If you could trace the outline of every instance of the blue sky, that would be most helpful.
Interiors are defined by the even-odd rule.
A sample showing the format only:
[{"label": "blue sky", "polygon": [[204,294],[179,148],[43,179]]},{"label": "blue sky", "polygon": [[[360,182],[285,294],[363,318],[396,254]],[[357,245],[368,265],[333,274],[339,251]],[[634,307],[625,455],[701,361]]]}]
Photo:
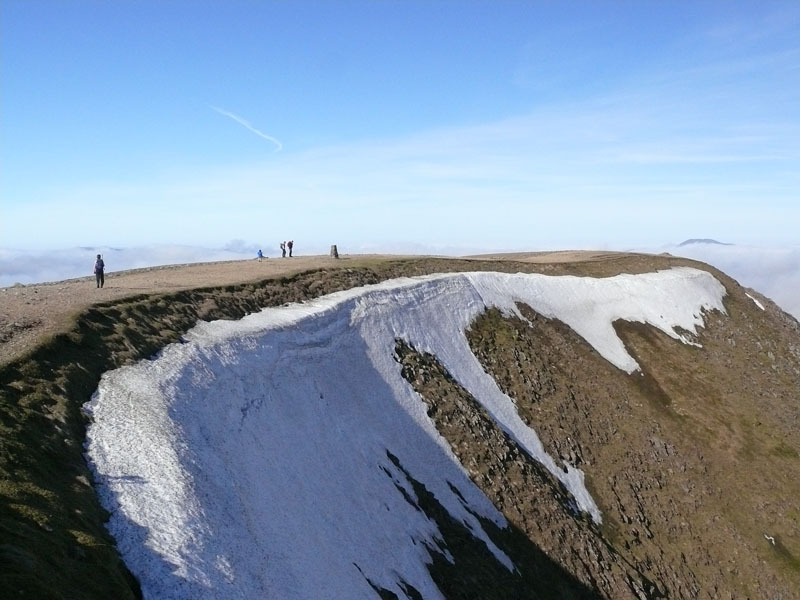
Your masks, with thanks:
[{"label": "blue sky", "polygon": [[27,249],[184,243],[220,248],[234,238],[269,247],[293,237],[300,248],[338,243],[344,249],[450,248],[523,249],[636,247],[707,237],[743,244],[797,245],[800,238],[800,2],[454,2],[58,1],[4,0],[0,12],[0,246]]}]

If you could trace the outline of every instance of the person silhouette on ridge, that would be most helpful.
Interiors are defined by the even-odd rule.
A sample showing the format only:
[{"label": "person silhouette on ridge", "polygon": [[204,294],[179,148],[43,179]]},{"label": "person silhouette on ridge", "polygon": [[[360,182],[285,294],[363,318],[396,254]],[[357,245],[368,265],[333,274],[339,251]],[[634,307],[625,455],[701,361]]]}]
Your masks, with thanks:
[{"label": "person silhouette on ridge", "polygon": [[94,267],[94,271],[96,278],[97,288],[102,288],[104,285],[104,262],[100,254],[97,254],[95,263]]}]

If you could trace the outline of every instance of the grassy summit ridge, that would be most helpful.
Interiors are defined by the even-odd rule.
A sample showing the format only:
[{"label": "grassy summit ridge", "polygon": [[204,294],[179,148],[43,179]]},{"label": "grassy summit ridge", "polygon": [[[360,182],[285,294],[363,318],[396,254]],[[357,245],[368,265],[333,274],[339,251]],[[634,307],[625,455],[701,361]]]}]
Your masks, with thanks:
[{"label": "grassy summit ridge", "polygon": [[[721,589],[765,590],[773,574],[779,582],[800,582],[796,476],[800,462],[800,409],[796,392],[800,387],[800,343],[797,322],[771,307],[761,312],[735,282],[714,271],[728,290],[728,317],[716,316],[701,335],[704,350],[684,346],[644,328],[620,323],[618,330],[645,371],[641,379],[626,376],[592,354],[564,325],[531,319],[542,326],[532,329],[488,312],[470,331],[474,351],[504,391],[515,399],[554,456],[562,456],[586,470],[611,524],[592,534],[632,571],[656,582],[646,593],[669,589],[679,598],[711,581]],[[75,318],[74,327],[0,370],[0,588],[25,598],[136,598],[139,586],[124,567],[103,525],[106,516],[98,504],[83,456],[85,424],[80,408],[93,392],[103,372],[153,355],[168,343],[175,342],[200,319],[239,318],[264,307],[302,301],[336,291],[398,277],[449,271],[484,270],[601,276],[641,272],[696,263],[676,258],[628,255],[597,262],[550,265],[514,262],[423,259],[371,262],[248,283],[163,294],[140,295],[94,306]],[[553,561],[590,594],[628,597],[612,583],[602,583],[590,562],[580,567],[557,554],[562,551],[536,538],[516,502],[505,502],[493,488],[506,472],[478,484],[504,513]],[[704,544],[696,558],[684,551],[710,523],[724,531],[712,540],[716,544],[732,543],[770,566],[764,575],[741,567],[747,560],[733,559],[734,573],[719,579],[718,555]],[[694,505],[661,510],[664,484],[671,496],[697,497]],[[446,583],[461,577],[458,566],[441,576],[441,589],[459,589]],[[670,470],[702,469],[701,477],[671,477]],[[618,424],[609,414],[614,401],[625,405]],[[626,454],[620,450],[619,425],[624,443],[643,443]],[[763,532],[776,538],[776,544],[755,544]],[[771,519],[748,519],[749,510],[758,510]],[[747,502],[736,502],[731,494],[742,491]],[[477,438],[466,436],[467,447],[477,446]],[[679,520],[695,531],[684,535]],[[708,488],[695,493],[699,481]],[[417,389],[427,400],[432,392]]]}]

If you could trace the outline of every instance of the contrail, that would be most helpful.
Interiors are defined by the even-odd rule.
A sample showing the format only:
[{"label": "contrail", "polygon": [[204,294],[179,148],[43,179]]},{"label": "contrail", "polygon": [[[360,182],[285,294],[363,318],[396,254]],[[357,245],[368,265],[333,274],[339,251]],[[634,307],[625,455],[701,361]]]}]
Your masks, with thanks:
[{"label": "contrail", "polygon": [[220,108],[213,106],[209,107],[219,113],[232,119],[259,136],[275,144],[276,146],[276,153],[282,149],[282,143],[275,138],[264,133],[253,126],[252,124],[235,114]]}]

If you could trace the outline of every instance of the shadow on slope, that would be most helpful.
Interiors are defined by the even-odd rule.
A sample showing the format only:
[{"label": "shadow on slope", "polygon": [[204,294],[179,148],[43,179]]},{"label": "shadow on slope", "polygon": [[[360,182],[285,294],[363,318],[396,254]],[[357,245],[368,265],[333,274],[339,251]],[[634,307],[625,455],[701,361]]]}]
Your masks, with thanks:
[{"label": "shadow on slope", "polygon": [[[559,597],[570,597],[569,587],[560,587],[577,581],[600,597],[629,598],[664,598],[660,588],[620,555],[604,538],[589,516],[578,512],[570,493],[544,468],[503,431],[481,405],[451,377],[433,356],[419,353],[398,339],[395,354],[405,377],[428,405],[428,415],[466,469],[471,479],[506,517],[511,525],[508,530],[494,529],[491,535],[494,542],[512,557],[525,584],[520,589],[537,589],[537,582],[547,581],[545,589]],[[562,580],[562,573],[568,573],[570,578]]]},{"label": "shadow on slope", "polygon": [[[416,509],[424,513],[435,522],[443,537],[438,548],[429,546],[428,550],[434,558],[429,570],[442,594],[449,600],[480,598],[486,600],[600,599],[604,596],[597,590],[583,583],[557,563],[513,525],[500,529],[489,520],[474,513],[492,540],[514,562],[515,570],[511,572],[495,558],[484,542],[476,538],[466,526],[452,517],[436,498],[422,483],[413,478],[394,455],[387,450],[387,458],[403,473],[415,492],[417,502],[405,495],[407,501]],[[382,598],[398,598],[394,593],[376,587]],[[407,591],[408,598],[422,597],[412,589]],[[460,496],[458,489],[450,482],[451,489]],[[442,550],[450,554],[451,561]]]}]

